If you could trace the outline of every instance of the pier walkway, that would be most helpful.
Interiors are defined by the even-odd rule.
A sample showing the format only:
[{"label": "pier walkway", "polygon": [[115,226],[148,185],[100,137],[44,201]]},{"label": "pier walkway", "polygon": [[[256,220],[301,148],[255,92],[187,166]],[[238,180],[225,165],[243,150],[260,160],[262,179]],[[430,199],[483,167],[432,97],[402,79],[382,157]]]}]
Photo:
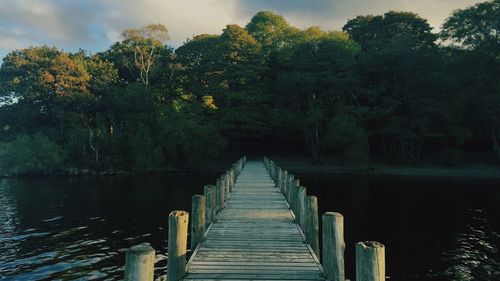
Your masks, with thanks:
[{"label": "pier walkway", "polygon": [[294,217],[284,197],[271,178],[262,161],[248,161],[236,180],[231,193],[223,208],[207,231],[205,239],[193,254],[188,264],[184,280],[324,280],[320,263],[310,246],[305,241],[305,237],[299,225],[294,222]]}]

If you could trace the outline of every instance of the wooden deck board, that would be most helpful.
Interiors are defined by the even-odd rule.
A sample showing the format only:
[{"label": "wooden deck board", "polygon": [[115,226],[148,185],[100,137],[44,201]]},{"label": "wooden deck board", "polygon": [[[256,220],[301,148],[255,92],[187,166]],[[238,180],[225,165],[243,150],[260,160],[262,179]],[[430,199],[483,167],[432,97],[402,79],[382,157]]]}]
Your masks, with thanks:
[{"label": "wooden deck board", "polygon": [[211,225],[204,241],[193,254],[189,262],[184,280],[277,280],[325,280],[319,263],[308,245],[304,241],[304,236],[300,229],[293,221],[293,216],[289,209],[288,205],[268,174],[262,162],[258,161],[248,161],[238,178],[224,209],[218,214],[216,222]]}]

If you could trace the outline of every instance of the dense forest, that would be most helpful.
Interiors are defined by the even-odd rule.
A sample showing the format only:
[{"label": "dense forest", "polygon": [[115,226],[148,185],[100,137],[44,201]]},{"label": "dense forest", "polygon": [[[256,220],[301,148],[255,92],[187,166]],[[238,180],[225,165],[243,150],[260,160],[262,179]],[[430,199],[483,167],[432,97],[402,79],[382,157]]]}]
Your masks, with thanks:
[{"label": "dense forest", "polygon": [[281,16],[269,11],[258,12],[245,27],[229,24],[219,35],[205,34],[194,36],[176,49],[168,46],[168,28],[157,23],[123,31],[121,40],[100,53],[90,54],[83,50],[73,53],[54,47],[42,46],[13,51],[4,58],[0,70],[0,172],[11,174],[69,172],[74,170],[157,171],[175,167],[204,168],[238,142],[253,142],[257,144],[298,145],[315,161],[335,157],[343,165],[380,161],[387,163],[418,163],[432,159],[441,159],[444,164],[462,163],[467,152],[487,152],[493,162],[500,160],[500,0],[493,0],[452,12],[443,24],[439,33],[434,33],[427,20],[414,13],[390,11],[382,15],[358,16],[347,21],[341,31],[326,31],[314,26],[304,29],[293,27]]}]

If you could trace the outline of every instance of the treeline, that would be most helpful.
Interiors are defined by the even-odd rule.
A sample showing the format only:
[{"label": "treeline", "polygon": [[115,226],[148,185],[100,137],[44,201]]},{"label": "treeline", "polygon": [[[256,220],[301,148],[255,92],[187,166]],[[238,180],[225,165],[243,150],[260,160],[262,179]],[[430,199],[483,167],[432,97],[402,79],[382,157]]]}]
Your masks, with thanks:
[{"label": "treeline", "polygon": [[122,40],[103,52],[92,55],[84,51],[69,53],[54,47],[35,47],[14,51],[6,56],[0,69],[0,131],[0,171],[13,174],[46,173],[74,169],[150,171],[174,167],[204,168],[230,145],[243,140],[271,140],[276,143],[302,143],[313,160],[336,156],[343,163],[363,163],[374,157],[385,161],[418,162],[427,152],[453,163],[460,160],[464,143],[474,138],[489,146],[487,150],[499,157],[500,117],[500,1],[494,0],[453,12],[443,25],[440,34],[434,33],[426,20],[413,13],[392,11],[378,16],[359,16],[348,21],[341,31],[325,31],[315,26],[302,30],[292,26],[281,16],[268,11],[257,13],[245,27],[230,24],[218,35],[196,35],[175,50],[167,45],[168,29],[160,24],[151,24],[139,29],[124,30]]}]

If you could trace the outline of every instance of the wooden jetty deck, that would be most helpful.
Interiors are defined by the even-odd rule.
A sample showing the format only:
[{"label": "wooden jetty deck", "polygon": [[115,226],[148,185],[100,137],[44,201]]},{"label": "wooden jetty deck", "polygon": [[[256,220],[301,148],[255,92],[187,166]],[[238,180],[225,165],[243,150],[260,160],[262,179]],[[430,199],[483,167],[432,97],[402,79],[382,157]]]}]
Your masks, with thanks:
[{"label": "wooden jetty deck", "polygon": [[[185,211],[174,211],[169,214],[167,275],[158,276],[158,280],[181,281],[238,280],[317,280],[346,281],[344,265],[344,218],[340,213],[328,212],[322,215],[322,258],[320,264],[318,201],[315,196],[307,196],[306,188],[300,185],[299,180],[267,158],[262,161],[247,161],[244,157],[239,160],[217,180],[217,184],[204,186],[204,195],[193,195],[191,215]],[[356,281],[385,281],[385,246],[375,241],[356,242]],[[124,281],[154,281],[155,250],[147,244],[141,244],[130,248],[126,251]],[[193,252],[190,259],[186,264],[189,220],[191,225],[191,248]]]},{"label": "wooden jetty deck", "polygon": [[299,225],[294,222],[294,217],[284,197],[271,178],[262,161],[248,161],[241,172],[224,207],[207,231],[205,239],[193,254],[188,264],[184,280],[324,280],[321,264],[311,248],[305,241],[305,237]]}]

